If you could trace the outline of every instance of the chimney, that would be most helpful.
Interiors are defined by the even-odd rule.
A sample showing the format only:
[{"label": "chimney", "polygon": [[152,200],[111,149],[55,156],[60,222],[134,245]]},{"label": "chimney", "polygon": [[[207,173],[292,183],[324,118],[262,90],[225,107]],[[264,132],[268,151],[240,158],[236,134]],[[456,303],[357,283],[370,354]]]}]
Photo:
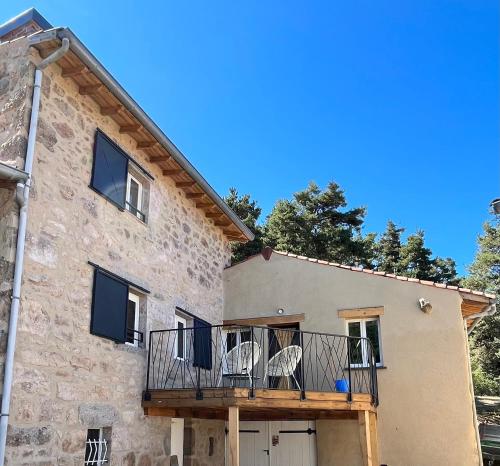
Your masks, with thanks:
[{"label": "chimney", "polygon": [[0,43],[14,40],[14,39],[27,36],[39,31],[47,30],[52,28],[52,26],[36,9],[31,8],[4,23],[5,24],[0,25]]}]

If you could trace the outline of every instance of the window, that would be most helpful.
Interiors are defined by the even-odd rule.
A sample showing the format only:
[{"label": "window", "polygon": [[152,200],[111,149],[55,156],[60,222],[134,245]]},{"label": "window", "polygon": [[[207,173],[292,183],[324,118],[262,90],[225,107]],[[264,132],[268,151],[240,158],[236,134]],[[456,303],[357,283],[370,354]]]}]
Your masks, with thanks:
[{"label": "window", "polygon": [[185,329],[187,328],[187,322],[186,318],[176,314],[175,317],[175,327],[177,330],[176,335],[175,346],[175,350],[176,358],[181,360],[185,360],[187,355],[186,348],[186,333]]},{"label": "window", "polygon": [[236,329],[238,330],[231,330],[227,332],[226,337],[226,352],[228,352],[238,345],[242,343],[242,342],[251,341],[251,330]]},{"label": "window", "polygon": [[119,208],[127,210],[144,222],[146,221],[146,211],[149,191],[147,178],[152,178],[149,174],[132,160],[124,151],[101,131],[97,129],[95,138],[93,166],[90,186]]},{"label": "window", "polygon": [[[346,322],[347,326],[347,335],[354,337],[367,338],[371,343],[374,353],[376,365],[381,367],[382,363],[380,332],[380,320],[376,318],[369,319],[349,320]],[[350,349],[351,367],[369,367],[369,362],[368,358],[370,353],[365,340],[350,340]]]},{"label": "window", "polygon": [[85,447],[85,460],[84,462],[85,466],[99,466],[107,464],[109,460],[109,439],[105,438],[107,436],[104,431],[105,429],[99,428],[101,429],[88,429]]},{"label": "window", "polygon": [[141,221],[145,221],[146,218],[143,212],[143,182],[139,180],[139,176],[130,172],[129,171],[127,180],[126,201],[126,208],[133,214],[138,217]]},{"label": "window", "polygon": [[[140,296],[135,290],[131,291],[130,286],[137,287],[124,279],[100,268],[96,268],[94,272],[94,278],[90,330],[91,334],[112,340],[118,343],[125,343],[138,347],[143,341],[143,333],[139,331],[140,319]],[[147,293],[146,289],[138,288]]]},{"label": "window", "polygon": [[133,346],[137,346],[142,339],[143,338],[139,338],[139,317],[140,311],[139,307],[140,301],[139,296],[129,291],[128,299],[127,316],[127,336],[126,343]]}]

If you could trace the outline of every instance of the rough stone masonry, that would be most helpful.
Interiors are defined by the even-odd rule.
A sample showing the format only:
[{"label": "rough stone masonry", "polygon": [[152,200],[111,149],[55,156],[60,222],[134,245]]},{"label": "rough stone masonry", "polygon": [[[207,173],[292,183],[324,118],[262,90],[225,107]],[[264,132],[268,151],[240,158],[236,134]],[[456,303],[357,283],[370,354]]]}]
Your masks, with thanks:
[{"label": "rough stone masonry", "polygon": [[[179,306],[213,323],[221,323],[223,305],[222,272],[230,257],[229,245],[219,229],[154,165],[138,150],[130,137],[120,133],[116,122],[101,114],[92,98],[80,95],[74,81],[62,78],[60,69],[56,63],[45,69],[29,211],[24,274],[7,451],[7,464],[46,465],[82,465],[87,428],[110,428],[111,465],[170,465],[170,419],[144,416],[141,406],[141,393],[144,388],[147,350],[114,343],[89,334],[93,270],[89,260],[152,291],[141,297],[141,331],[173,327],[175,307]],[[31,102],[34,64],[40,58],[24,38],[0,45],[0,160],[22,168],[26,145]],[[89,188],[92,166],[94,135],[98,127],[155,176],[149,187],[150,192],[148,221],[145,225],[131,213],[121,211]],[[17,210],[12,190],[0,188],[0,331],[2,356],[5,350],[17,228]],[[224,422],[194,420],[186,423],[185,465],[219,465],[224,463]]]}]

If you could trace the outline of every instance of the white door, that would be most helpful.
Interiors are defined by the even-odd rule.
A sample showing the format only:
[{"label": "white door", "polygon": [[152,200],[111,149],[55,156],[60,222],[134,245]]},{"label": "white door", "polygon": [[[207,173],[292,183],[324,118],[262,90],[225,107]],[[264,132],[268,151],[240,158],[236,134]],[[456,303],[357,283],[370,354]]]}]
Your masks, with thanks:
[{"label": "white door", "polygon": [[240,443],[240,466],[269,466],[269,423],[266,421],[241,421],[239,429]]},{"label": "white door", "polygon": [[271,466],[316,466],[317,462],[315,421],[275,421],[270,423],[271,457]]}]

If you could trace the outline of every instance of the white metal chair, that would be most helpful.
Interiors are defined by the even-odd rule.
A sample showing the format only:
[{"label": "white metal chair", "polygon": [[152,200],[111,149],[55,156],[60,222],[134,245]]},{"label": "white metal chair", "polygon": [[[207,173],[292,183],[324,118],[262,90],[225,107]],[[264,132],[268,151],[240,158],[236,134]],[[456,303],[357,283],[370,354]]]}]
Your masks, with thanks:
[{"label": "white metal chair", "polygon": [[[225,362],[223,371],[221,374],[219,381],[219,387],[223,376],[230,378],[240,378],[243,376],[248,377],[251,385],[251,373],[254,367],[258,362],[260,358],[261,352],[260,346],[255,342],[246,341],[237,345],[224,355]],[[253,348],[253,357],[252,354],[252,346]],[[252,362],[252,356],[253,358],[253,365]]]},{"label": "white metal chair", "polygon": [[264,377],[264,381],[268,377],[287,377],[287,383],[289,389],[290,387],[290,377],[292,377],[300,391],[301,387],[297,380],[294,373],[302,356],[302,348],[297,345],[292,345],[282,349],[269,359],[266,365]]}]

